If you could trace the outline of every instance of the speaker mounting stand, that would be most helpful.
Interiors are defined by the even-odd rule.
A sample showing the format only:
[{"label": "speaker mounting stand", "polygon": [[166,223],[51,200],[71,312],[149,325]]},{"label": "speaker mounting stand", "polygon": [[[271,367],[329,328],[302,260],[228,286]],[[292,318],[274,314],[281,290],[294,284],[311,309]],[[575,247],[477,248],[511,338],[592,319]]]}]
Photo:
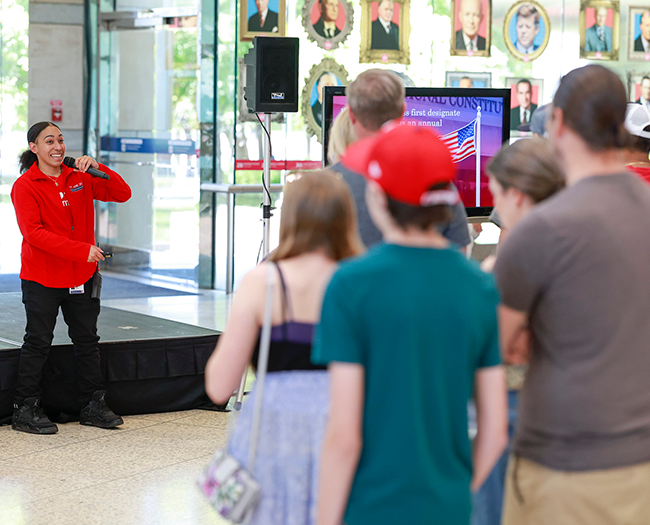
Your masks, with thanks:
[{"label": "speaker mounting stand", "polygon": [[271,145],[270,141],[271,121],[271,113],[264,113],[264,125],[267,132],[263,134],[263,203],[262,208],[263,216],[262,220],[263,226],[263,232],[262,255],[263,258],[268,255],[270,248],[270,219],[272,215],[272,211],[270,194],[271,182],[270,178],[271,164]]},{"label": "speaker mounting stand", "polygon": [[271,146],[270,141],[271,113],[294,113],[298,111],[298,72],[299,38],[255,36],[253,40],[253,46],[244,57],[244,64],[246,68],[246,80],[244,88],[244,96],[248,110],[259,114],[264,114],[264,125],[266,133],[263,137],[263,229],[262,256],[266,258],[270,249],[270,220],[272,213],[270,190]]}]

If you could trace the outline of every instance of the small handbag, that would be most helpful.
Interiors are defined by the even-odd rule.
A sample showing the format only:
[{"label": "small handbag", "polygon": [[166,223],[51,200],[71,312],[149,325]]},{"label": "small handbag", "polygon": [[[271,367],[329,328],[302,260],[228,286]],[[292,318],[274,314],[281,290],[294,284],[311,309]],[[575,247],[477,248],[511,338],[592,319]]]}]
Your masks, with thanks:
[{"label": "small handbag", "polygon": [[258,440],[265,377],[267,369],[270,343],[273,294],[273,272],[269,267],[268,276],[268,283],[263,324],[261,336],[256,385],[256,395],[252,423],[248,463],[248,467],[244,468],[236,459],[229,455],[225,449],[220,449],[216,451],[207,467],[197,480],[197,484],[213,508],[223,517],[236,524],[244,524],[249,521],[261,498],[261,487],[251,474],[254,470]]}]

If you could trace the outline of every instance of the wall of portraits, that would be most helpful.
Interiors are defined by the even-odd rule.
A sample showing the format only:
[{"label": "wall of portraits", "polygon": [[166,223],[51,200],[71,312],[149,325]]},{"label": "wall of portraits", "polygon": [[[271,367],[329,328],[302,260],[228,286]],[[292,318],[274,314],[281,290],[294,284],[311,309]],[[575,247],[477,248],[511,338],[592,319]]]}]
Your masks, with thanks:
[{"label": "wall of portraits", "polygon": [[[533,109],[550,101],[561,76],[571,70],[587,63],[601,63],[615,71],[628,88],[630,101],[648,102],[650,95],[650,6],[633,0],[308,0],[238,0],[235,52],[238,59],[248,51],[251,39],[257,35],[299,37],[300,41],[300,112],[273,119],[271,132],[275,159],[321,161],[322,119],[319,93],[323,85],[345,85],[365,69],[376,67],[394,70],[412,86],[509,87],[512,91],[512,135],[524,132]],[[231,107],[221,104],[219,111],[233,111],[237,138],[237,147],[229,151],[246,152],[250,161],[259,158],[262,131],[256,119],[242,110],[241,97]],[[240,78],[239,67],[234,60],[234,71],[227,83]]]}]

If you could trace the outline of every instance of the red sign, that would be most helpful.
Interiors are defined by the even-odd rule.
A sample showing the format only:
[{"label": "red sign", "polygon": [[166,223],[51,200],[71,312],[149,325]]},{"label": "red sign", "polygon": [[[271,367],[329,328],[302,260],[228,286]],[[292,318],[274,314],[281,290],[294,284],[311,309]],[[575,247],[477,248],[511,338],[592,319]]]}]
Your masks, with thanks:
[{"label": "red sign", "polygon": [[[318,169],[322,168],[322,161],[300,161],[278,160],[271,160],[271,170],[300,170],[298,169],[309,170]],[[252,171],[256,170],[263,171],[263,160],[235,160],[235,170],[248,170]]]},{"label": "red sign", "polygon": [[62,100],[50,100],[51,108],[51,122],[62,122]]}]

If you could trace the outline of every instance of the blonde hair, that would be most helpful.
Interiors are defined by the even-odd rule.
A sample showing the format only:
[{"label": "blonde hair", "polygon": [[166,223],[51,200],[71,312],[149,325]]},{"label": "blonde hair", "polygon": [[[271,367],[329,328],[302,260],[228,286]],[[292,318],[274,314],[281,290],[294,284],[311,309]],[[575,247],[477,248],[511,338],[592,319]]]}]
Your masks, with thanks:
[{"label": "blonde hair", "polygon": [[285,185],[280,228],[280,238],[278,247],[268,258],[272,261],[278,261],[313,251],[321,248],[335,261],[358,254],[364,249],[359,238],[355,205],[347,185],[338,173],[328,170],[318,170],[304,173],[295,181]]},{"label": "blonde hair", "polygon": [[329,164],[335,164],[343,154],[349,145],[353,143],[357,140],[357,136],[351,121],[347,106],[339,114],[334,121],[330,131],[327,158]]},{"label": "blonde hair", "polygon": [[377,69],[370,69],[361,73],[346,89],[346,94],[349,107],[363,127],[370,131],[377,131],[385,122],[402,117],[404,110],[405,89],[401,79],[396,73],[387,70]]}]

